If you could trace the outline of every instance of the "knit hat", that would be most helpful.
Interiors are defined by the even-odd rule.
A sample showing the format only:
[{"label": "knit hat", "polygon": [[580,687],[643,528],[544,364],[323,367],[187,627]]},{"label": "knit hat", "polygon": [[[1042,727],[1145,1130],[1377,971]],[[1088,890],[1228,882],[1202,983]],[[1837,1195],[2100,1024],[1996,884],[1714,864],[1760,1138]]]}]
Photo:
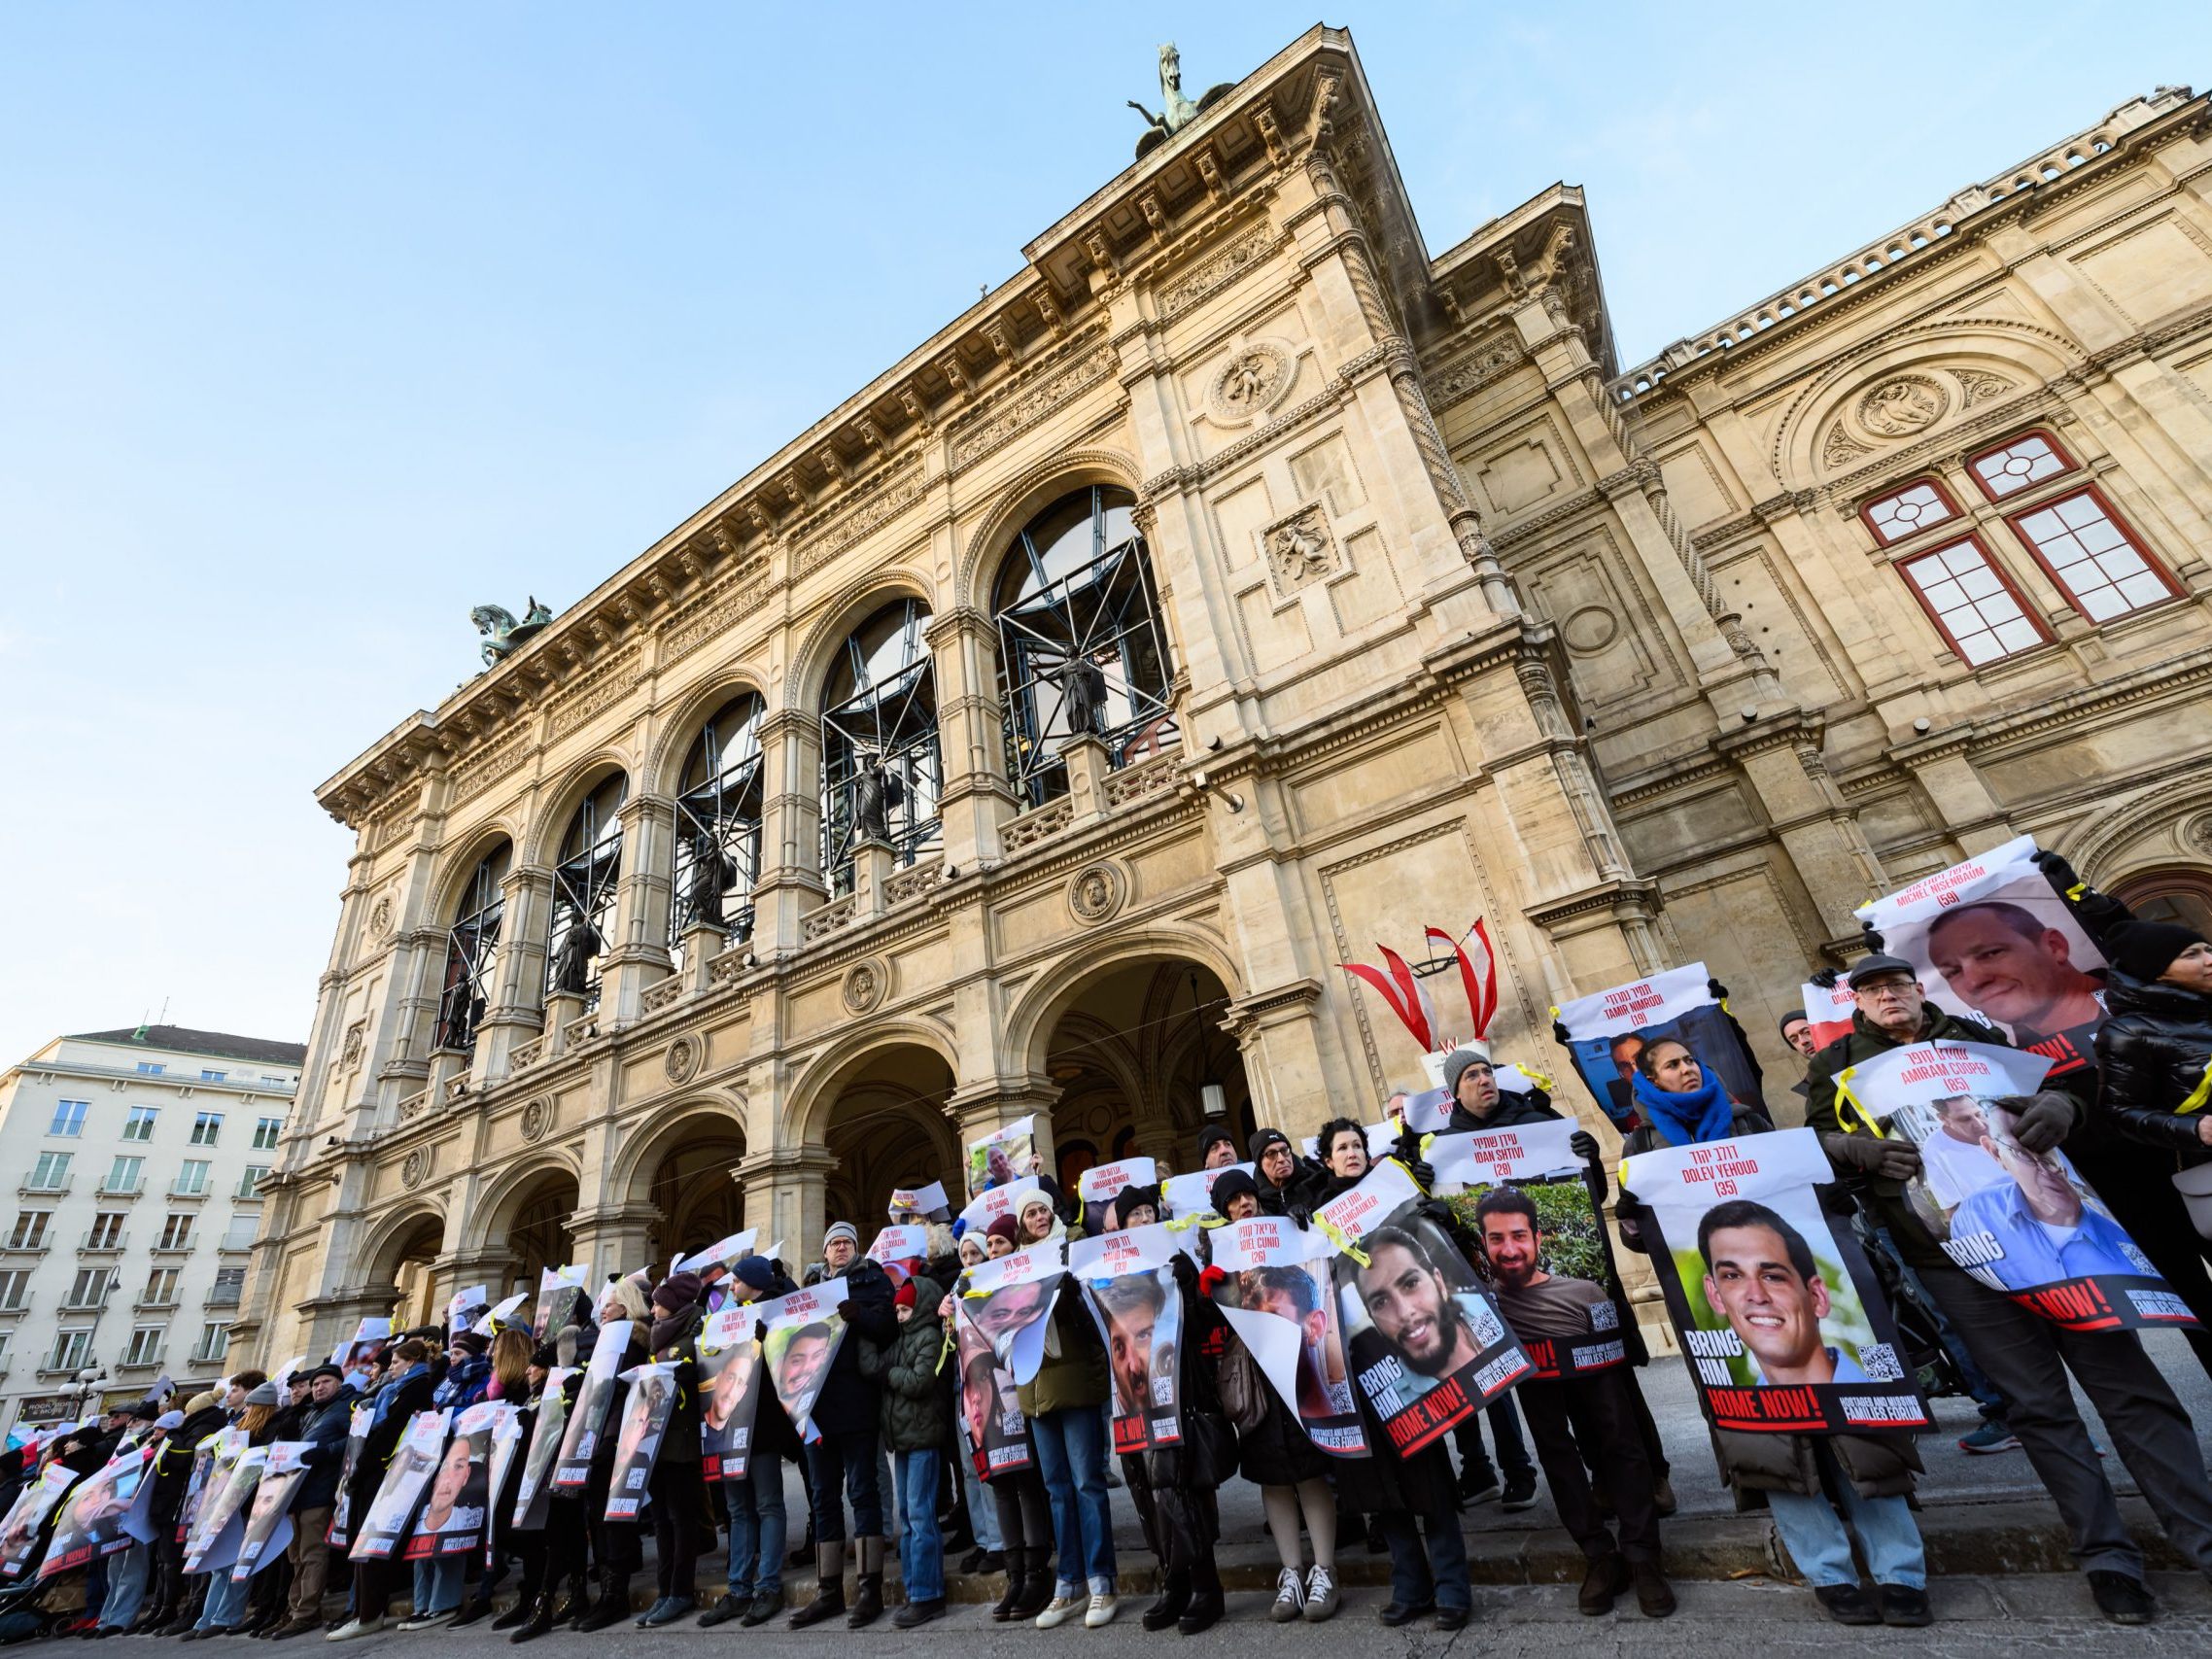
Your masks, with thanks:
[{"label": "knit hat", "polygon": [[759,1255],[750,1255],[739,1260],[734,1271],[738,1280],[756,1293],[765,1293],[773,1289],[775,1281],[775,1264],[770,1259]]},{"label": "knit hat", "polygon": [[133,1422],[153,1423],[161,1415],[158,1407],[151,1401],[142,1401],[130,1411]]},{"label": "knit hat", "polygon": [[991,1220],[985,1230],[987,1236],[1003,1238],[1011,1244],[1019,1245],[1020,1241],[1020,1230],[1019,1222],[1013,1214],[1003,1214]]},{"label": "knit hat", "polygon": [[1459,1085],[1466,1071],[1472,1065],[1479,1063],[1487,1065],[1492,1063],[1488,1055],[1470,1049],[1461,1048],[1452,1051],[1445,1058],[1442,1070],[1446,1094],[1453,1101],[1457,1102]]},{"label": "knit hat", "polygon": [[1249,1143],[1249,1161],[1257,1165],[1274,1145],[1290,1146],[1289,1138],[1282,1130],[1269,1126],[1257,1130]]},{"label": "knit hat", "polygon": [[219,1402],[217,1394],[212,1390],[205,1390],[189,1399],[186,1403],[186,1415],[190,1415],[212,1408]]},{"label": "knit hat", "polygon": [[1218,1176],[1211,1189],[1211,1206],[1215,1213],[1226,1216],[1230,1199],[1241,1194],[1248,1194],[1257,1199],[1259,1195],[1258,1186],[1252,1174],[1241,1168],[1230,1167]]},{"label": "knit hat", "polygon": [[185,1421],[185,1413],[175,1410],[168,1410],[155,1419],[155,1429],[164,1433],[171,1432],[181,1427]]},{"label": "knit hat", "polygon": [[560,1364],[557,1342],[549,1340],[537,1345],[532,1355],[530,1364],[541,1369],[550,1370]]},{"label": "knit hat", "polygon": [[1784,1013],[1778,1022],[1778,1032],[1786,1036],[1788,1028],[1793,1022],[1809,1020],[1809,1017],[1804,1009],[1793,1009]]},{"label": "knit hat", "polygon": [[652,1296],[653,1306],[673,1313],[679,1312],[696,1304],[703,1291],[703,1284],[698,1274],[688,1271],[679,1271],[672,1274],[655,1289]]},{"label": "knit hat", "polygon": [[1218,1123],[1210,1123],[1201,1129],[1197,1138],[1197,1154],[1201,1166],[1209,1151],[1216,1144],[1227,1144],[1234,1148],[1234,1138],[1228,1128]]},{"label": "knit hat", "polygon": [[894,1295],[894,1306],[912,1308],[916,1307],[917,1296],[915,1282],[911,1278],[900,1284]]},{"label": "knit hat", "polygon": [[2144,982],[2157,981],[2184,951],[2195,945],[2206,943],[2202,936],[2184,924],[2132,918],[2110,929],[2100,942],[2107,959],[2129,978]]},{"label": "knit hat", "polygon": [[1127,1187],[1113,1199],[1117,1216],[1124,1227],[1128,1226],[1127,1218],[1135,1208],[1150,1206],[1158,1215],[1161,1199],[1160,1188],[1156,1185]]},{"label": "knit hat", "polygon": [[280,1403],[280,1395],[273,1382],[263,1382],[250,1391],[245,1398],[244,1404],[249,1407],[259,1405],[275,1406]]},{"label": "knit hat", "polygon": [[481,1357],[489,1351],[490,1339],[471,1331],[464,1331],[452,1338],[451,1347],[458,1348],[471,1357]]},{"label": "knit hat", "polygon": [[826,1229],[823,1241],[825,1252],[829,1242],[840,1237],[847,1238],[857,1252],[862,1244],[856,1227],[848,1222],[839,1222],[832,1225]]},{"label": "knit hat", "polygon": [[334,1364],[326,1363],[315,1367],[306,1374],[306,1380],[311,1382],[326,1375],[343,1381],[344,1371]]}]

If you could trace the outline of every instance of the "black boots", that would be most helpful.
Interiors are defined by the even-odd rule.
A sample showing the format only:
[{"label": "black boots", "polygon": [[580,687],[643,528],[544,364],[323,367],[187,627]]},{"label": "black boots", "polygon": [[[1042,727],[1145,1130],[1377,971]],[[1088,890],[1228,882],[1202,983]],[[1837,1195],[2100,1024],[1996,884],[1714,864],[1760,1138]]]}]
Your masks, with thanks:
[{"label": "black boots", "polygon": [[559,1618],[554,1592],[546,1591],[530,1603],[526,1621],[514,1629],[508,1639],[511,1644],[526,1642],[550,1633]]},{"label": "black boots", "polygon": [[856,1538],[857,1558],[857,1594],[847,1620],[848,1628],[858,1630],[873,1624],[883,1610],[882,1591],[884,1539],[879,1536],[864,1536]]},{"label": "black boots", "polygon": [[789,1628],[800,1629],[821,1622],[845,1610],[843,1588],[843,1544],[841,1540],[816,1545],[818,1587],[815,1599],[793,1613],[788,1622]]},{"label": "black boots", "polygon": [[1176,1623],[1190,1606],[1192,1598],[1191,1576],[1187,1571],[1173,1571],[1166,1575],[1160,1596],[1141,1615],[1141,1626],[1148,1632],[1161,1631]]},{"label": "black boots", "polygon": [[630,1573],[603,1572],[598,1603],[581,1616],[575,1626],[578,1631],[588,1633],[608,1628],[628,1616]]},{"label": "black boots", "polygon": [[[1210,1628],[1224,1616],[1226,1609],[1224,1587],[1210,1552],[1192,1575],[1193,1587],[1187,1606],[1176,1622],[1178,1631],[1185,1636],[1197,1634]],[[1147,1628],[1151,1628],[1148,1613]]]},{"label": "black boots", "polygon": [[1023,1559],[1020,1594],[1009,1613],[1009,1621],[1022,1621],[1032,1619],[1050,1604],[1055,1591],[1050,1549],[1042,1546],[1030,1546],[1019,1551],[1007,1551],[1011,1570],[1018,1555]]},{"label": "black boots", "polygon": [[550,1615],[553,1623],[576,1629],[592,1609],[587,1577],[579,1573],[571,1578],[568,1593],[564,1599],[554,1591],[547,1592],[556,1604]]}]

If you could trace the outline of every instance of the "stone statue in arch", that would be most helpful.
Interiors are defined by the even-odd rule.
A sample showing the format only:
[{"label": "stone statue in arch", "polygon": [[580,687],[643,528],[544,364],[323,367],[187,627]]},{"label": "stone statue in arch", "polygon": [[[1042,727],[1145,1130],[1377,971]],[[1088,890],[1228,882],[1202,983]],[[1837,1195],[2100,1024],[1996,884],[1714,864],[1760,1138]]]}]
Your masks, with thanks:
[{"label": "stone statue in arch", "polygon": [[565,933],[555,961],[554,985],[556,992],[574,995],[587,995],[589,970],[604,948],[604,939],[587,916],[577,915]]},{"label": "stone statue in arch", "polygon": [[706,922],[718,927],[726,926],[723,905],[724,892],[734,874],[732,863],[709,837],[694,837],[690,847],[692,859],[684,896],[692,923]]},{"label": "stone statue in arch", "polygon": [[1064,719],[1071,736],[1102,736],[1105,728],[1107,687],[1103,671],[1087,656],[1071,660],[1061,676]]},{"label": "stone statue in arch", "polygon": [[853,788],[854,843],[889,841],[888,812],[903,804],[905,792],[904,780],[878,757],[864,764],[855,778]]}]

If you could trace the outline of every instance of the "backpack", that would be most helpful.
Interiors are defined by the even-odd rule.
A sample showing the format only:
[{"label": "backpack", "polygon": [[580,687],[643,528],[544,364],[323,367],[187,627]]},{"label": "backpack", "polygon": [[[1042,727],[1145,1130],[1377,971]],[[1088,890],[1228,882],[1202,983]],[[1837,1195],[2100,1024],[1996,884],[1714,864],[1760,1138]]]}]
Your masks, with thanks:
[{"label": "backpack", "polygon": [[1265,1419],[1271,1409],[1270,1391],[1249,1349],[1232,1335],[1224,1344],[1217,1369],[1217,1388],[1225,1414],[1239,1433],[1251,1433]]}]

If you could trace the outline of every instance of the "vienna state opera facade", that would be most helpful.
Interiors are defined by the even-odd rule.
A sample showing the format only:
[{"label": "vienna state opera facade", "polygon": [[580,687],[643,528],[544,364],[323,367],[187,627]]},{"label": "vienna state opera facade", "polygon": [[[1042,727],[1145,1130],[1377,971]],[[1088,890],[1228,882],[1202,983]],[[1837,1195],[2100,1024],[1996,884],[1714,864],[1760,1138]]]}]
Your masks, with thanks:
[{"label": "vienna state opera facade", "polygon": [[[327,1346],[363,1315],[422,1316],[459,1286],[513,1289],[550,1262],[634,1268],[750,1226],[798,1263],[839,1217],[872,1234],[892,1187],[953,1177],[960,1144],[1032,1113],[1056,1173],[1133,1154],[1188,1169],[1202,1121],[1310,1131],[1423,1076],[1413,1039],[1338,967],[1486,916],[1500,965],[1496,1054],[1560,1075],[1552,1004],[1699,957],[1729,985],[1785,1122],[1794,1106],[1775,1023],[1809,968],[1849,959],[1865,899],[2022,832],[2155,914],[2212,917],[2212,99],[2163,87],[1636,368],[1618,365],[1583,193],[1556,185],[1438,255],[1426,249],[1350,37],[1314,28],[1025,245],[1023,268],[545,625],[495,633],[492,667],[372,743],[317,792],[357,836],[302,1082],[234,1337],[264,1360]],[[1563,1074],[1557,1098],[1615,1144],[1582,1089]],[[1434,981],[1449,1026],[1458,980]]]}]

